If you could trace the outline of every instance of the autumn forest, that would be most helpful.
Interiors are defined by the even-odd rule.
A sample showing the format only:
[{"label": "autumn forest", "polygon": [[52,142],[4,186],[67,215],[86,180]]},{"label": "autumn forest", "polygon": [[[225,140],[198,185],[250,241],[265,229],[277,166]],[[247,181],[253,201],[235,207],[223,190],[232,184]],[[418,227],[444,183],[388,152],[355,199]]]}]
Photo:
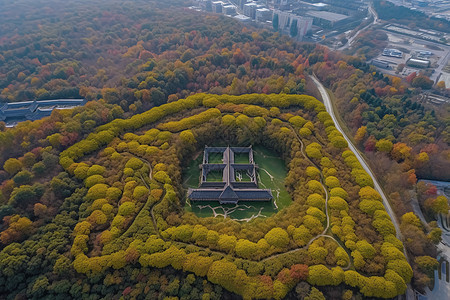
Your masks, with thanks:
[{"label": "autumn forest", "polygon": [[[382,74],[356,56],[348,56],[319,45],[296,42],[270,29],[253,28],[230,18],[187,9],[188,0],[154,1],[87,0],[62,2],[55,0],[0,0],[0,103],[67,98],[88,100],[84,106],[56,111],[42,120],[21,122],[11,129],[0,121],[0,299],[333,299],[392,298],[404,294],[409,286],[419,291],[432,284],[441,232],[434,220],[437,213],[448,213],[447,201],[431,186],[417,182],[421,179],[450,180],[450,122],[448,108],[440,110],[417,101],[422,88],[408,80]],[[287,172],[283,184],[291,202],[269,215],[242,222],[219,216],[203,217],[186,209],[185,170],[207,145],[258,146],[272,151],[283,160]],[[315,76],[328,90],[345,132],[366,157],[395,213],[389,215],[370,175],[365,171],[321,101],[321,94],[311,79]],[[417,193],[420,205],[431,222],[424,225],[412,209],[411,192]]]}]

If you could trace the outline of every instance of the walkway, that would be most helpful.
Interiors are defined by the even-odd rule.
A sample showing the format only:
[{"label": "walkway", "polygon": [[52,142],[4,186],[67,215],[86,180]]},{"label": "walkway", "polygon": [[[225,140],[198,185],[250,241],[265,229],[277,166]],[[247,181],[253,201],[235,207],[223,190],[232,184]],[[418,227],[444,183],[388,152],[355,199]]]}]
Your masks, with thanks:
[{"label": "walkway", "polygon": [[[358,150],[353,144],[351,140],[347,136],[337,119],[335,111],[330,98],[325,88],[317,78],[315,75],[310,77],[318,89],[321,95],[322,99],[327,111],[330,115],[335,124],[335,126],[341,133],[348,143],[348,146],[355,155],[363,168],[371,177],[374,183],[375,190],[379,193],[383,200],[383,204],[393,223],[396,230],[396,235],[398,239],[403,240],[399,225],[395,215],[385,194],[369,166]],[[414,293],[412,289],[409,283],[406,293],[406,299],[414,299]],[[404,250],[405,257],[409,260],[406,251]]]}]

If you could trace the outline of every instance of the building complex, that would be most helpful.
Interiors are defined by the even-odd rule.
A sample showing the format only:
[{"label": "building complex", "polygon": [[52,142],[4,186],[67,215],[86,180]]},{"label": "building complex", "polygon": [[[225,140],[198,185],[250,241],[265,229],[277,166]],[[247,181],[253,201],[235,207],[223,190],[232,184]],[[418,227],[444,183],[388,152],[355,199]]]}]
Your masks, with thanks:
[{"label": "building complex", "polygon": [[[254,161],[252,147],[206,147],[204,151],[203,162],[201,165],[201,171],[199,188],[195,189],[189,188],[188,193],[188,198],[192,201],[217,201],[221,204],[231,203],[236,204],[240,201],[271,201],[273,197],[270,189],[259,189],[256,172],[257,167]],[[215,155],[221,157],[220,161],[211,161],[211,155]]]}]

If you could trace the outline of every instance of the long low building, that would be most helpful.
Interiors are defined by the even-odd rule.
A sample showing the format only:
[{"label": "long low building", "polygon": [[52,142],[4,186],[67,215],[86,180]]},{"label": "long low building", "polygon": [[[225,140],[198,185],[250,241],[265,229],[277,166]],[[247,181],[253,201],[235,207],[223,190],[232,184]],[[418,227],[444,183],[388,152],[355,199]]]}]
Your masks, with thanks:
[{"label": "long low building", "polygon": [[333,27],[337,25],[345,20],[349,18],[349,16],[344,15],[336,13],[325,11],[308,11],[306,14],[314,19],[314,25],[322,26],[327,27]]},{"label": "long low building", "polygon": [[409,66],[417,67],[422,68],[428,68],[430,65],[430,61],[428,60],[419,59],[415,58],[411,58],[405,63]]},{"label": "long low building", "polygon": [[58,99],[54,100],[29,101],[9,103],[0,104],[0,120],[6,123],[7,127],[12,127],[19,122],[30,120],[30,121],[41,119],[45,117],[50,116],[54,109],[68,109],[84,105],[87,101],[84,99]]},{"label": "long low building", "polygon": [[371,61],[371,64],[377,67],[385,69],[389,69],[390,67],[390,62],[383,60],[379,60],[375,59]]}]

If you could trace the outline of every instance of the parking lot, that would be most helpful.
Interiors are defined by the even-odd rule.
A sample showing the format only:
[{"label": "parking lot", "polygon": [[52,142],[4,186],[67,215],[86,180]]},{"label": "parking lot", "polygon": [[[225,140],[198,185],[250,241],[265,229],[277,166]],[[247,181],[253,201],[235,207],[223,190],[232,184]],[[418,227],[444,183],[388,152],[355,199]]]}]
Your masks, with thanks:
[{"label": "parking lot", "polygon": [[[380,68],[382,72],[387,74],[405,77],[414,72],[423,72],[428,69],[430,79],[436,82],[437,79],[446,81],[446,87],[450,87],[450,73],[445,72],[442,70],[447,63],[450,57],[450,47],[448,46],[427,41],[416,39],[409,36],[399,34],[385,31],[388,36],[389,42],[387,49],[395,49],[403,52],[400,58],[397,53],[393,52],[394,56],[385,56],[382,51],[374,60],[381,61],[389,64],[389,68]],[[420,68],[406,65],[409,58],[416,58],[420,60],[430,60],[430,68]],[[401,72],[396,71],[399,64],[404,64],[405,66]],[[391,51],[385,51],[385,54],[390,54]]]}]

